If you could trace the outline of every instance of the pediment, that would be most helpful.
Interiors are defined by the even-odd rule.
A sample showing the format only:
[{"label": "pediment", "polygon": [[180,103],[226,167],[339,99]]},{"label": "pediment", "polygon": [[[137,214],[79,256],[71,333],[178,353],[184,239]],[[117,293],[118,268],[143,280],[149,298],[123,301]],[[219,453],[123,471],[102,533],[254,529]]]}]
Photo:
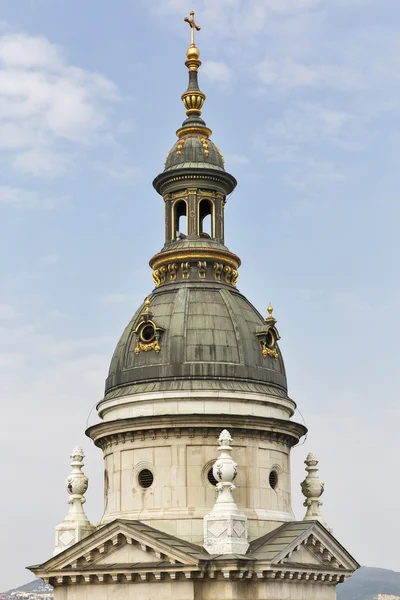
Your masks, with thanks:
[{"label": "pediment", "polygon": [[319,566],[323,566],[323,561],[318,558],[307,548],[301,545],[299,548],[290,553],[287,558],[283,559],[282,563],[287,564],[297,564]]},{"label": "pediment", "polygon": [[107,553],[103,556],[96,556],[92,563],[92,564],[97,565],[125,564],[156,562],[161,559],[160,553],[155,552],[155,551],[147,546],[143,550],[139,544],[127,543],[115,547],[115,550]]},{"label": "pediment", "polygon": [[326,528],[316,521],[297,521],[286,523],[267,535],[252,542],[250,546],[250,552],[253,557],[260,560],[266,560],[273,565],[290,567],[290,565],[296,566],[300,565],[340,571],[353,572],[360,566]]},{"label": "pediment", "polygon": [[42,564],[30,569],[35,571],[46,572],[80,570],[103,565],[153,564],[166,563],[181,565],[191,565],[198,564],[204,554],[199,547],[179,539],[139,522],[117,520],[100,528],[84,539]]}]

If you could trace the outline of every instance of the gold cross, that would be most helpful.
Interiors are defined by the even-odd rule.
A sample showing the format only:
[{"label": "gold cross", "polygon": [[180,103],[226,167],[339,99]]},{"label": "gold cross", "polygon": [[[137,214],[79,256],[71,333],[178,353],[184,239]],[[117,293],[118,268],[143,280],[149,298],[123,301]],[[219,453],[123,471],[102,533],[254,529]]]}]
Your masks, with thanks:
[{"label": "gold cross", "polygon": [[185,22],[189,23],[191,30],[191,45],[194,45],[194,32],[195,28],[198,32],[201,28],[197,25],[194,20],[194,11],[190,11],[190,18],[186,17],[184,19]]}]

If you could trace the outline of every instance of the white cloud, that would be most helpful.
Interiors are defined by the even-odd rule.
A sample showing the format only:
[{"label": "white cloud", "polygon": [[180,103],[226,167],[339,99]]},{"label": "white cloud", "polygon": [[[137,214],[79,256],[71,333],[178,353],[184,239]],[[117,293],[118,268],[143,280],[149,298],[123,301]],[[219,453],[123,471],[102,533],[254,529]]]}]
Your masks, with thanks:
[{"label": "white cloud", "polygon": [[226,154],[225,157],[226,161],[232,164],[245,164],[249,163],[249,159],[246,155],[242,154]]},{"label": "white cloud", "polygon": [[287,58],[280,62],[270,60],[266,59],[256,66],[256,72],[259,79],[263,84],[270,85],[275,85],[279,84],[287,87],[308,86],[312,86],[318,84],[318,77],[316,71],[306,65],[298,63],[291,59]]},{"label": "white cloud", "polygon": [[337,109],[311,102],[299,102],[293,103],[293,107],[284,111],[281,119],[273,118],[267,125],[267,130],[268,134],[288,141],[294,143],[318,141],[322,138],[326,139],[337,140],[341,136],[347,134],[350,125],[354,119],[353,115],[346,111]]},{"label": "white cloud", "polygon": [[17,314],[13,307],[9,305],[4,304],[0,304],[0,320],[5,320],[14,319],[17,315]]},{"label": "white cloud", "polygon": [[118,99],[118,90],[111,81],[99,74],[93,73],[68,64],[59,48],[44,38],[20,34],[0,35],[0,150],[8,151],[3,160],[9,159],[17,170],[46,177],[64,172],[70,164],[70,158],[65,151],[65,145],[98,143],[107,128],[108,107]]},{"label": "white cloud", "polygon": [[303,190],[314,189],[318,186],[327,182],[339,182],[346,179],[346,174],[343,168],[335,163],[331,158],[314,158],[312,150],[307,151],[300,145],[293,144],[279,145],[275,145],[267,143],[264,136],[255,136],[254,141],[255,147],[264,154],[266,163],[270,165],[286,165],[284,170],[275,171],[275,177],[281,177],[286,185],[294,188]]},{"label": "white cloud", "polygon": [[[35,326],[22,326],[20,317],[19,322],[1,329],[0,342],[0,388],[7,407],[0,426],[0,451],[4,454],[15,436],[16,424],[25,444],[14,445],[13,456],[14,467],[4,474],[4,485],[12,487],[15,495],[14,510],[22,517],[21,526],[26,529],[29,519],[34,528],[38,542],[33,550],[27,545],[24,549],[16,539],[9,545],[10,563],[20,570],[15,586],[23,581],[23,566],[48,555],[51,551],[54,526],[61,521],[67,512],[65,487],[62,482],[70,471],[69,454],[74,445],[78,444],[84,447],[86,455],[86,471],[89,475],[88,512],[90,518],[96,522],[101,514],[102,484],[100,451],[85,437],[84,428],[91,408],[102,396],[103,384],[114,342],[104,338],[66,339],[55,337]],[[35,480],[48,481],[48,499],[31,498],[28,514],[36,514],[35,525],[30,517],[24,516],[22,506],[26,499],[23,489],[32,487]],[[11,522],[2,524],[4,534],[11,539]],[[32,447],[39,458],[32,461]],[[91,418],[91,424],[97,418],[95,409]],[[16,468],[22,477],[15,477]],[[9,577],[7,588],[13,585]],[[40,530],[46,531],[41,537]]]},{"label": "white cloud", "polygon": [[59,69],[62,65],[63,61],[58,48],[52,44],[47,39],[40,37],[31,37],[21,34],[9,35],[4,35],[0,40],[0,63],[8,67],[28,69],[33,68]]},{"label": "white cloud", "polygon": [[132,133],[136,131],[136,125],[133,119],[127,119],[122,121],[118,124],[117,129],[118,133],[123,134],[128,134]]},{"label": "white cloud", "polygon": [[49,316],[53,319],[65,319],[69,318],[69,315],[66,313],[58,309],[52,309],[54,310],[50,311]]},{"label": "white cloud", "polygon": [[52,178],[66,171],[70,161],[69,157],[66,156],[61,153],[57,153],[49,149],[41,148],[33,148],[27,151],[19,153],[12,162],[13,166],[19,171],[29,173],[39,177]]},{"label": "white cloud", "polygon": [[39,195],[39,193],[35,191],[9,186],[0,186],[0,205],[11,205],[26,209],[39,209],[44,210],[53,209],[61,203],[60,199],[53,198]]},{"label": "white cloud", "polygon": [[203,71],[206,77],[210,80],[224,87],[231,79],[232,74],[231,70],[225,62],[215,61],[205,61],[203,64]]},{"label": "white cloud", "polygon": [[117,304],[119,304],[125,302],[131,298],[128,294],[120,293],[110,293],[112,294],[107,294],[103,296],[99,299],[99,302],[106,305]]},{"label": "white cloud", "polygon": [[22,202],[30,202],[36,199],[36,193],[26,190],[9,186],[0,186],[0,204],[18,204]]},{"label": "white cloud", "polygon": [[17,370],[21,368],[24,363],[24,355],[17,353],[0,353],[0,371],[8,372],[12,372]]},{"label": "white cloud", "polygon": [[[323,0],[265,0],[219,0],[211,3],[207,0],[202,0],[196,4],[196,19],[203,28],[202,35],[213,35],[218,34],[218,38],[242,38],[249,34],[254,35],[265,31],[270,19],[275,15],[279,17],[297,15],[312,10],[323,4]],[[181,16],[188,13],[188,6],[186,0],[157,0],[146,4],[151,12],[164,15],[168,14]]]},{"label": "white cloud", "polygon": [[59,255],[55,252],[51,252],[41,257],[40,262],[39,261],[40,266],[51,266],[57,264],[59,260]]},{"label": "white cloud", "polygon": [[94,166],[97,170],[102,172],[106,174],[110,177],[119,181],[126,181],[131,182],[137,180],[141,172],[140,168],[129,165],[118,165],[114,166],[101,163],[95,163]]}]

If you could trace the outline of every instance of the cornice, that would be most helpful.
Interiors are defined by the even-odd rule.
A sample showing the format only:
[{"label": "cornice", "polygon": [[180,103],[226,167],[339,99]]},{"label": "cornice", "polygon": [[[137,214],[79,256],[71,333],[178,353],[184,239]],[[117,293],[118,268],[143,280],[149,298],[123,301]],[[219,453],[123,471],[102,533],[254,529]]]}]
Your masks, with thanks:
[{"label": "cornice", "polygon": [[212,559],[191,565],[152,564],[140,565],[104,565],[96,567],[56,570],[52,571],[34,570],[35,575],[54,587],[79,584],[115,584],[183,580],[254,580],[277,580],[292,583],[298,583],[336,585],[343,582],[351,575],[351,571],[347,571],[321,568],[317,566],[299,565],[290,565],[286,567],[271,565],[265,565],[243,558],[244,559],[224,560]]},{"label": "cornice", "polygon": [[230,194],[237,185],[237,181],[233,176],[222,169],[218,169],[206,167],[201,168],[195,167],[183,167],[172,169],[161,173],[153,180],[153,186],[160,195],[164,196],[170,186],[175,187],[177,183],[187,185],[189,181],[196,185],[201,186],[204,182],[222,185],[225,194]]},{"label": "cornice", "polygon": [[307,430],[303,425],[287,420],[239,415],[207,415],[207,426],[204,426],[205,415],[165,415],[142,417],[103,422],[86,429],[86,435],[92,439],[97,446],[103,449],[110,445],[127,441],[165,439],[184,436],[205,438],[210,437],[214,439],[219,435],[221,428],[228,428],[235,438],[257,438],[284,444],[290,447],[296,445]]},{"label": "cornice", "polygon": [[231,252],[219,249],[205,248],[188,248],[186,247],[181,250],[177,249],[163,251],[153,256],[149,262],[150,267],[154,270],[167,263],[179,263],[189,261],[205,260],[209,259],[218,262],[225,262],[232,267],[237,270],[241,264],[240,258],[235,254]]}]

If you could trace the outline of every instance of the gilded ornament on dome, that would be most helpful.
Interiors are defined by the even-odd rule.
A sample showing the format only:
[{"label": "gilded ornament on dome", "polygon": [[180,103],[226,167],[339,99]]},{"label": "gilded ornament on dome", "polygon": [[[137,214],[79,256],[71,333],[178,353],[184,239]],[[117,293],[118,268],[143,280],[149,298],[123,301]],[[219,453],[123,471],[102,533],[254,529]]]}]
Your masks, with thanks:
[{"label": "gilded ornament on dome", "polygon": [[167,278],[167,267],[165,266],[161,266],[159,270],[160,278],[160,280],[161,284],[165,283]]},{"label": "gilded ornament on dome", "polygon": [[234,287],[236,287],[239,275],[237,270],[235,269],[233,269],[232,272],[231,281],[231,285]]},{"label": "gilded ornament on dome", "polygon": [[214,145],[221,158],[223,164],[225,164],[225,160],[223,155],[221,151],[218,146],[214,143]]},{"label": "gilded ornament on dome", "polygon": [[232,274],[232,267],[226,265],[223,270],[224,270],[225,276],[224,278],[226,283],[231,284]]},{"label": "gilded ornament on dome", "polygon": [[265,342],[263,342],[262,345],[262,355],[265,359],[268,356],[273,357],[271,358],[277,359],[279,358],[279,354],[275,348],[269,348]]},{"label": "gilded ornament on dome", "polygon": [[221,263],[214,263],[213,266],[213,271],[214,279],[218,281],[221,281],[221,276],[223,269],[223,264]]},{"label": "gilded ornament on dome", "polygon": [[177,145],[176,156],[177,157],[179,157],[182,151],[183,146],[185,142],[185,138],[180,138]]},{"label": "gilded ornament on dome", "polygon": [[168,264],[169,280],[171,282],[172,282],[176,281],[177,277],[178,265],[175,263],[170,263],[172,264]]},{"label": "gilded ornament on dome", "polygon": [[205,279],[206,277],[206,265],[207,265],[206,261],[199,261],[197,267],[198,265],[198,270],[199,278],[201,279]]},{"label": "gilded ornament on dome", "polygon": [[159,353],[161,349],[159,341],[162,334],[165,330],[161,327],[157,325],[153,318],[153,314],[150,308],[151,302],[150,298],[147,298],[145,302],[145,308],[141,314],[140,319],[133,332],[136,336],[135,354],[139,355],[141,351],[146,352],[153,350],[157,353]]},{"label": "gilded ornament on dome", "polygon": [[190,277],[190,263],[188,262],[184,262],[186,263],[181,263],[181,266],[182,280],[188,280]]},{"label": "gilded ornament on dome", "polygon": [[156,287],[159,287],[161,284],[160,274],[158,269],[155,269],[153,272],[152,279],[153,277],[153,281]]},{"label": "gilded ornament on dome", "polygon": [[209,151],[208,140],[205,138],[201,138],[200,142],[201,141],[205,156],[208,157],[209,155]]}]

